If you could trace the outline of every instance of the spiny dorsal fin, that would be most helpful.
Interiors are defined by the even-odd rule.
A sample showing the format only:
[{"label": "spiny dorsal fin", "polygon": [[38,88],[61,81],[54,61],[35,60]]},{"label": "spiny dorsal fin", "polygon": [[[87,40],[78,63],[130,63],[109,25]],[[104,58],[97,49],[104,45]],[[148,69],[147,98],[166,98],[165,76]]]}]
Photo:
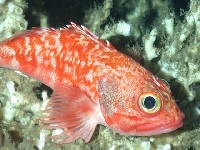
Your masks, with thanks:
[{"label": "spiny dorsal fin", "polygon": [[23,38],[27,36],[32,36],[36,34],[40,35],[46,32],[54,32],[54,33],[58,32],[62,30],[67,30],[77,32],[79,32],[84,35],[88,37],[99,45],[106,49],[110,51],[111,50],[116,50],[109,41],[106,40],[106,42],[101,39],[91,32],[89,29],[82,25],[80,26],[72,22],[71,23],[70,25],[66,25],[66,27],[62,28],[60,28],[57,30],[53,28],[44,28],[34,27],[30,29],[32,30],[21,31],[10,38],[4,41],[6,42],[10,42],[14,40],[19,38]]},{"label": "spiny dorsal fin", "polygon": [[112,44],[108,41],[106,39],[106,42],[101,39],[98,37],[87,28],[86,27],[82,25],[80,26],[72,22],[71,21],[71,25],[67,25],[67,28],[66,29],[72,30],[76,30],[83,34],[84,35],[88,37],[95,42],[101,46],[105,49],[114,50],[116,50],[114,46],[112,46]]}]

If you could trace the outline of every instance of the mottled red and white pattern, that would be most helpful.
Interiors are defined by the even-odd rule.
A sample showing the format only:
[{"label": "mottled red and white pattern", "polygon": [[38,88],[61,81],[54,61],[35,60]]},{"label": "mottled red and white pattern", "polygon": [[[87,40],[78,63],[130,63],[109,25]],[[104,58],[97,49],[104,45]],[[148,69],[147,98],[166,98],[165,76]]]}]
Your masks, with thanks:
[{"label": "mottled red and white pattern", "polygon": [[[119,52],[107,41],[105,42],[94,35],[86,28],[73,23],[65,28],[57,29],[59,30],[48,28],[44,29],[34,28],[31,30],[14,36],[0,43],[0,66],[17,70],[39,80],[54,90],[52,97],[44,112],[49,116],[44,115],[43,119],[44,123],[43,127],[53,129],[62,128],[63,132],[57,136],[53,136],[53,139],[61,143],[68,143],[79,138],[81,138],[88,142],[92,135],[97,124],[102,124],[107,126],[119,133],[127,135],[135,135],[144,136],[163,133],[171,131],[182,126],[182,120],[184,116],[177,106],[173,98],[169,89],[165,83],[153,75],[139,64],[127,56]],[[140,97],[145,94],[155,95],[159,100],[161,105],[158,111],[150,115],[139,108]],[[60,141],[58,138],[64,138]]]}]

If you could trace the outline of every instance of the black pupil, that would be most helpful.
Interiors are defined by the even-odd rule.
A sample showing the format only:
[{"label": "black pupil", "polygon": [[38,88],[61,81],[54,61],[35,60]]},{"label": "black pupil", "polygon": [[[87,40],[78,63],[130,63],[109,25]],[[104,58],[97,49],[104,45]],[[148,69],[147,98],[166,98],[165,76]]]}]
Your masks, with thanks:
[{"label": "black pupil", "polygon": [[156,101],[154,97],[150,96],[146,97],[143,103],[144,105],[147,109],[151,109],[155,107]]}]

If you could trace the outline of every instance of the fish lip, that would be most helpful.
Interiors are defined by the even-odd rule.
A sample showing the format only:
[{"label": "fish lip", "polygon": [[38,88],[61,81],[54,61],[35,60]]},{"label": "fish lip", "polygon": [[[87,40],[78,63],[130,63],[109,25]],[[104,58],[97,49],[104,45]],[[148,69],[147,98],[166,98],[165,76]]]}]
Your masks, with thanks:
[{"label": "fish lip", "polygon": [[151,129],[146,129],[150,126],[149,124],[145,124],[137,127],[136,130],[136,136],[146,136],[157,135],[170,132],[175,130],[183,126],[183,120],[185,116],[181,111],[178,118],[176,121],[165,124],[154,125]]},{"label": "fish lip", "polygon": [[163,126],[164,127],[159,129],[163,129],[161,133],[159,133],[157,134],[167,133],[175,130],[183,126],[183,120],[185,116],[182,112],[179,117],[175,122],[166,124],[167,125],[163,125]]}]

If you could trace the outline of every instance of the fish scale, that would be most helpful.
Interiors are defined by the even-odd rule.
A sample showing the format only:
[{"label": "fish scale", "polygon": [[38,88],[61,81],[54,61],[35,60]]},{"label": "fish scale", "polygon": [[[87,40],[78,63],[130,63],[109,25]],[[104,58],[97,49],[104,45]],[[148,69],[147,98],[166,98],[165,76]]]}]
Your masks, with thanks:
[{"label": "fish scale", "polygon": [[0,66],[3,67],[17,70],[40,81],[54,90],[51,98],[41,116],[42,124],[40,126],[46,129],[53,129],[62,128],[62,133],[51,136],[55,143],[68,143],[80,138],[87,142],[89,142],[97,124],[101,124],[110,128],[119,133],[124,135],[143,136],[155,135],[172,131],[182,126],[184,115],[176,104],[171,94],[169,87],[163,81],[156,77],[131,58],[119,52],[107,41],[103,41],[96,36],[85,27],[72,23],[64,28],[56,29],[48,28],[42,29],[38,28],[34,28],[28,31],[16,35],[0,43]]}]

